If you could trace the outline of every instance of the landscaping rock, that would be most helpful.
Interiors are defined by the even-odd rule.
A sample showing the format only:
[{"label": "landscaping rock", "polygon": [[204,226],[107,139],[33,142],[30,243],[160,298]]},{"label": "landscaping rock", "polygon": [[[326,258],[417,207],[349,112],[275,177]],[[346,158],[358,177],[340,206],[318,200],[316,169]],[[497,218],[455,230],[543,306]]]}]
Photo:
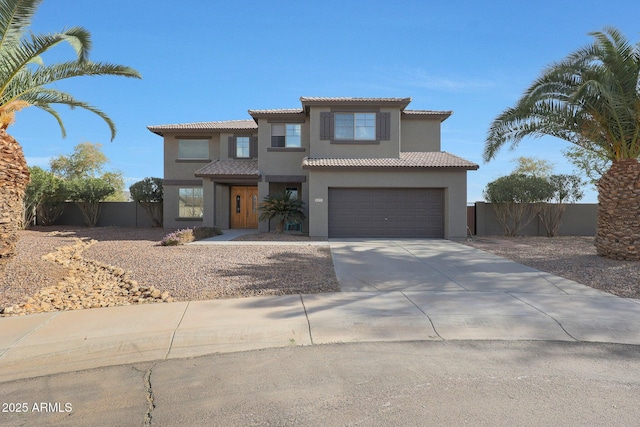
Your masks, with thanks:
[{"label": "landscaping rock", "polygon": [[67,267],[69,272],[55,285],[41,289],[31,297],[26,298],[24,303],[5,307],[0,310],[0,316],[10,316],[52,311],[119,306],[124,305],[160,302],[169,302],[173,300],[168,293],[152,287],[139,286],[137,282],[129,278],[130,273],[121,268],[91,260],[83,259],[82,252],[97,242],[93,240],[83,240],[76,238],[74,245],[59,247],[53,252],[42,256],[46,260]]}]

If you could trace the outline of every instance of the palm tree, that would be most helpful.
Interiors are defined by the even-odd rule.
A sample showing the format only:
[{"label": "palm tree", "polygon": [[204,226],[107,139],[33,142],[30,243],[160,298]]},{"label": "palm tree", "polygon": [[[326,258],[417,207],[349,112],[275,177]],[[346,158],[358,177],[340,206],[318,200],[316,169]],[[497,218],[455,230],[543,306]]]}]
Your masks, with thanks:
[{"label": "palm tree", "polygon": [[560,138],[585,149],[606,155],[613,164],[598,182],[598,219],[595,245],[599,255],[617,259],[640,259],[640,164],[638,160],[640,153],[640,43],[632,45],[615,28],[605,28],[603,32],[590,33],[595,39],[594,43],[572,53],[561,61],[553,64],[533,83],[514,107],[506,110],[493,121],[485,142],[484,161],[492,160],[502,146],[510,140],[512,149],[526,136],[539,137],[548,135]]},{"label": "palm tree", "polygon": [[[115,136],[116,130],[114,123],[104,112],[57,89],[48,86],[54,83],[69,78],[81,76],[111,75],[140,78],[139,73],[132,68],[120,65],[90,61],[91,40],[90,33],[82,27],[73,27],[57,33],[37,35],[28,31],[33,16],[42,0],[0,0],[0,258],[12,255],[15,251],[17,232],[22,217],[24,190],[29,181],[29,173],[21,146],[5,131],[14,121],[16,111],[26,107],[37,107],[51,114],[58,121],[64,137],[65,131],[61,118],[51,104],[59,104],[86,109],[96,114],[104,120],[110,128],[112,141]],[[62,43],[67,43],[75,49],[76,60],[48,65],[42,62],[41,55]]]},{"label": "palm tree", "polygon": [[304,202],[298,199],[293,199],[291,191],[287,190],[279,193],[267,195],[259,207],[262,212],[258,220],[262,221],[276,219],[276,232],[283,232],[284,228],[285,222],[296,223],[300,223],[306,218],[303,210]]}]

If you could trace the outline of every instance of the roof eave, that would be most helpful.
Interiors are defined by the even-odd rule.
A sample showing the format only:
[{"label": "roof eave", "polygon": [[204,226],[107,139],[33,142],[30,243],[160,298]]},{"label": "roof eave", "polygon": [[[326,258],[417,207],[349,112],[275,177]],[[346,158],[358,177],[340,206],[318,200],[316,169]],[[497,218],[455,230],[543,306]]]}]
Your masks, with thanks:
[{"label": "roof eave", "polygon": [[201,178],[208,178],[231,179],[259,179],[261,175],[259,174],[225,174],[203,173],[195,173],[194,176]]},{"label": "roof eave", "polygon": [[303,164],[301,169],[308,170],[334,170],[338,169],[343,170],[374,170],[378,171],[385,170],[435,170],[433,169],[442,170],[475,170],[479,169],[479,165],[459,166],[370,166],[340,165],[313,165]]},{"label": "roof eave", "polygon": [[419,110],[412,110],[408,111],[402,111],[402,119],[439,119],[442,123],[447,119],[452,115],[453,115],[453,111],[426,111],[421,114]]},{"label": "roof eave", "polygon": [[334,98],[326,97],[328,98],[318,97],[300,97],[300,101],[305,109],[306,110],[312,106],[330,106],[337,105],[368,106],[396,106],[403,110],[407,107],[412,100],[410,97],[400,98]]}]

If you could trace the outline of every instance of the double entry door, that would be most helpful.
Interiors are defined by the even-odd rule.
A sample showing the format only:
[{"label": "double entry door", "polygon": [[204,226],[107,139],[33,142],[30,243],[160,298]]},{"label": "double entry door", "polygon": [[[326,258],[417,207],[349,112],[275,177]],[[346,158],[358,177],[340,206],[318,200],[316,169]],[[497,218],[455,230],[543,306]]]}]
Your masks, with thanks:
[{"label": "double entry door", "polygon": [[230,190],[230,205],[231,209],[230,222],[230,228],[258,228],[258,186],[232,186]]}]

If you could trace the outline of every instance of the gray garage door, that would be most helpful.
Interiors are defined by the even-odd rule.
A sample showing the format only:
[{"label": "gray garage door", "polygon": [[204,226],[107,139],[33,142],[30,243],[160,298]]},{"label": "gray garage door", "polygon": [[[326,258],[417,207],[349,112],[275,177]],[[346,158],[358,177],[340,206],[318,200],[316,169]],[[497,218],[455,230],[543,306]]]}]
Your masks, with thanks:
[{"label": "gray garage door", "polygon": [[440,238],[444,237],[444,202],[443,189],[419,188],[329,188],[329,215],[328,224],[330,237],[417,237]]}]

